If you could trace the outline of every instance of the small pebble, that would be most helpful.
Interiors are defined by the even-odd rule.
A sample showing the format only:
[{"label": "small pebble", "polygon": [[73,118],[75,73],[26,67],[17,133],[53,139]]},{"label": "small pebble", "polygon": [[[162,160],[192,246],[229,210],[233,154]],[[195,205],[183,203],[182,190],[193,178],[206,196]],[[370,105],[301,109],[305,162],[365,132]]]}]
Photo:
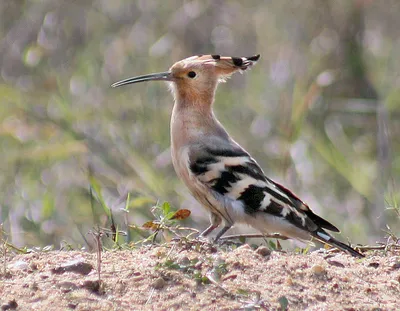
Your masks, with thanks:
[{"label": "small pebble", "polygon": [[338,267],[344,268],[345,267],[344,264],[341,263],[341,262],[333,260],[327,260],[327,262],[331,265]]},{"label": "small pebble", "polygon": [[90,273],[92,271],[93,267],[92,265],[86,262],[79,260],[74,260],[52,269],[51,272],[54,274],[62,274],[66,272],[72,272],[77,273],[82,275],[86,275]]},{"label": "small pebble", "polygon": [[256,249],[256,253],[264,257],[269,256],[271,254],[271,250],[264,246],[261,246]]},{"label": "small pebble", "polygon": [[152,287],[155,289],[162,289],[166,284],[165,280],[161,277],[158,278],[153,282]]},{"label": "small pebble", "polygon": [[315,295],[316,300],[323,302],[325,302],[327,298],[326,296],[320,295],[316,294],[318,295]]},{"label": "small pebble", "polygon": [[97,294],[101,294],[103,293],[102,286],[102,281],[97,280],[91,281],[93,280],[85,280],[81,286],[83,288],[85,288],[92,292]]},{"label": "small pebble", "polygon": [[311,269],[314,274],[317,275],[321,275],[325,273],[326,273],[326,269],[323,266],[316,264],[314,265],[313,265]]},{"label": "small pebble", "polygon": [[72,282],[66,281],[56,284],[64,293],[69,292],[73,290],[79,289],[78,288],[78,286]]},{"label": "small pebble", "polygon": [[30,287],[31,290],[36,291],[39,289],[38,284],[36,282],[32,282],[34,283],[31,283],[29,287]]},{"label": "small pebble", "polygon": [[228,275],[222,278],[222,281],[231,280],[233,280],[237,278],[237,275],[235,274],[230,274],[232,275]]},{"label": "small pebble", "polygon": [[21,260],[16,262],[12,265],[11,266],[11,267],[16,269],[19,270],[27,270],[29,266],[26,262]]},{"label": "small pebble", "polygon": [[1,306],[1,310],[13,310],[17,309],[18,305],[15,299],[12,300],[8,302],[9,303],[4,304]]}]

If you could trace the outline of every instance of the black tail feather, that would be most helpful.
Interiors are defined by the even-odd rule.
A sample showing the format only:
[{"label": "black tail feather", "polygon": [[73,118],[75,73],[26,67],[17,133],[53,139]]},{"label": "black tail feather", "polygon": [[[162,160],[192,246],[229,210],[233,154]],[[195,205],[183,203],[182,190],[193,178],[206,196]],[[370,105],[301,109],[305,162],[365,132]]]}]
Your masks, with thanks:
[{"label": "black tail feather", "polygon": [[310,209],[309,211],[305,211],[306,214],[316,225],[328,230],[335,232],[340,232],[340,230],[335,226],[326,220],[312,212]]},{"label": "black tail feather", "polygon": [[341,242],[333,237],[324,230],[323,229],[319,229],[313,233],[313,235],[317,240],[321,242],[337,248],[346,252],[355,257],[360,258],[364,258],[365,256],[351,247]]}]

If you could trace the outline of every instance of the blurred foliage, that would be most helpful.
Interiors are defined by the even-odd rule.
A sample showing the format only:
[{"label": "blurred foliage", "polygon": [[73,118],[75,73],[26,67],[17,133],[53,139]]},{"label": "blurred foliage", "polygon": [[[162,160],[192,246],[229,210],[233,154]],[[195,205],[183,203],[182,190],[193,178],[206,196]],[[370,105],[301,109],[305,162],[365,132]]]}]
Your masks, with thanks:
[{"label": "blurred foliage", "polygon": [[[172,107],[172,98],[164,85],[156,82],[119,89],[110,89],[111,83],[126,77],[165,70],[176,61],[195,54],[217,54],[247,56],[260,53],[263,57],[249,74],[236,76],[218,89],[215,108],[217,115],[236,140],[252,153],[270,177],[290,187],[314,209],[343,229],[343,236],[361,243],[381,237],[386,224],[400,234],[399,220],[391,208],[400,202],[399,180],[400,172],[400,63],[398,57],[400,50],[400,2],[393,0],[381,1],[359,0],[212,1],[100,0],[42,0],[38,1],[4,0],[0,2],[0,149],[0,222],[14,245],[59,245],[62,240],[73,245],[86,245],[87,234],[94,225],[109,226],[109,206],[119,226],[145,223],[151,216],[150,208],[158,201],[170,201],[174,207],[192,209],[191,224],[201,229],[208,223],[207,215],[190,196],[173,171],[169,150],[169,119]],[[129,192],[129,209],[124,205]]]}]

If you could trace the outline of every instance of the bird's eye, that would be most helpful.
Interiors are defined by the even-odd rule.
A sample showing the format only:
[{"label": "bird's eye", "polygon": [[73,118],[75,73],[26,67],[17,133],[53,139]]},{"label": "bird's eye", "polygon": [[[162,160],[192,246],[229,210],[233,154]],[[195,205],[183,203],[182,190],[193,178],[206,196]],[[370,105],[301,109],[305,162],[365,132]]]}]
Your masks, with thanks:
[{"label": "bird's eye", "polygon": [[189,78],[193,78],[196,77],[196,73],[193,71],[189,71],[191,72],[187,72],[189,73],[187,74]]}]

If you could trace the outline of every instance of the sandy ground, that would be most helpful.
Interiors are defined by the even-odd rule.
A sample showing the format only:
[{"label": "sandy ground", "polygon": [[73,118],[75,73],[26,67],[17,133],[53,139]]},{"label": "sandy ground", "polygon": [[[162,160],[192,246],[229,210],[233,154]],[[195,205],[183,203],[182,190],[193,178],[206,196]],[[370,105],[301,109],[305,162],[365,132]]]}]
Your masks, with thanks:
[{"label": "sandy ground", "polygon": [[323,250],[304,255],[271,252],[263,246],[256,250],[247,245],[237,247],[233,245],[216,247],[211,245],[191,242],[172,242],[161,246],[146,246],[132,250],[104,251],[101,255],[101,283],[98,282],[98,259],[97,254],[77,251],[62,251],[42,252],[19,255],[9,254],[1,259],[0,274],[0,303],[2,310],[205,310],[394,310],[400,310],[400,254],[399,250],[386,252],[380,251],[370,252],[365,259],[356,259],[342,253],[327,253]]}]

